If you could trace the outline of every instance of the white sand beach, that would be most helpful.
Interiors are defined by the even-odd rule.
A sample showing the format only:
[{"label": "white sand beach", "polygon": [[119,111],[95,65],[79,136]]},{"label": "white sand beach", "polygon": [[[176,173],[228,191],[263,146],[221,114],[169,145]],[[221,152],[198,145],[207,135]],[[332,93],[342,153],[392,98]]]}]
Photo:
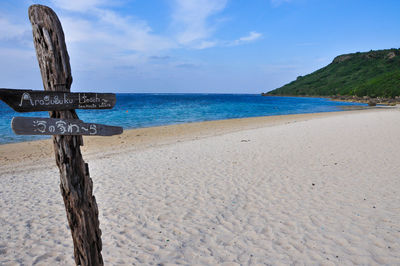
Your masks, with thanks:
[{"label": "white sand beach", "polygon": [[[341,112],[242,119],[187,124],[125,131],[124,135],[107,138],[85,138],[84,159],[88,162],[98,205],[105,265],[261,265],[265,264],[278,265],[296,264],[301,265],[400,265],[400,108]],[[73,247],[60,191],[58,170],[53,157],[51,140],[0,145],[0,265],[73,265]]]}]

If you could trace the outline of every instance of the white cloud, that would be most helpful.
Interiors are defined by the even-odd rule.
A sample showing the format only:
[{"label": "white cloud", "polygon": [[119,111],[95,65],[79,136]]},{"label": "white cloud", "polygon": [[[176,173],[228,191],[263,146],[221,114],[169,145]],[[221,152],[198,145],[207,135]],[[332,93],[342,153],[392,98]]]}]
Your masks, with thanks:
[{"label": "white cloud", "polygon": [[[96,44],[93,46],[99,46],[101,42],[110,49],[110,52],[120,50],[142,52],[156,52],[162,50],[169,49],[175,46],[173,42],[167,38],[156,34],[152,34],[152,30],[145,21],[135,18],[127,16],[122,16],[106,7],[116,4],[115,2],[107,0],[50,0],[59,8],[70,11],[75,12],[75,16],[70,14],[62,17],[61,20],[66,36],[67,42],[78,42],[91,43]],[[85,13],[89,16],[76,15],[76,13]]]},{"label": "white cloud", "polygon": [[[172,34],[166,35],[154,32],[147,22],[136,17],[120,15],[108,7],[114,3],[103,0],[91,0],[87,1],[77,0],[51,0],[54,5],[61,9],[71,11],[60,17],[65,33],[67,44],[71,43],[88,53],[87,58],[92,58],[103,53],[107,53],[107,63],[110,64],[110,58],[114,59],[116,64],[121,63],[128,58],[136,61],[141,60],[155,54],[177,48],[207,49],[218,45],[218,41],[210,40],[216,26],[209,21],[211,17],[225,8],[227,0],[196,0],[192,1],[180,0],[173,0],[171,19]],[[141,53],[135,56],[131,53]],[[94,63],[90,64],[94,66],[98,63]]]},{"label": "white cloud", "polygon": [[167,38],[156,34],[152,34],[151,29],[144,21],[135,21],[129,18],[123,17],[119,17],[111,11],[98,10],[96,13],[98,16],[97,20],[78,19],[71,17],[62,17],[61,19],[65,33],[67,42],[85,43],[88,44],[92,43],[96,46],[100,45],[107,46],[111,51],[116,49],[128,51],[145,52],[155,52],[169,49],[174,47],[174,43]]},{"label": "white cloud", "polygon": [[65,36],[67,43],[81,42],[85,42],[93,40],[98,40],[102,34],[97,31],[95,31],[94,26],[90,21],[84,19],[80,19],[69,17],[60,16],[60,18],[64,32],[65,32]]},{"label": "white cloud", "polygon": [[229,43],[228,46],[233,46],[240,45],[246,43],[252,42],[262,37],[262,34],[254,31],[252,31],[246,36],[244,36],[234,41]]},{"label": "white cloud", "polygon": [[217,42],[215,41],[200,41],[199,43],[194,46],[193,47],[193,48],[198,49],[205,49],[213,47],[217,45]]},{"label": "white cloud", "polygon": [[11,23],[9,20],[0,17],[0,40],[9,40],[17,38],[21,38],[29,29],[24,25],[20,25]]},{"label": "white cloud", "polygon": [[1,86],[7,88],[34,88],[38,89],[42,88],[42,84],[41,77],[36,57],[35,49],[10,48],[0,47],[0,57],[2,64],[0,64]]},{"label": "white cloud", "polygon": [[106,0],[51,0],[57,7],[71,12],[64,15],[60,18],[65,32],[67,42],[93,44],[94,47],[99,46],[101,42],[105,46],[109,47],[110,53],[118,51],[127,51],[145,53],[156,53],[176,48],[205,49],[221,45],[225,46],[227,42],[231,45],[238,45],[258,39],[262,34],[253,31],[248,35],[234,41],[222,41],[211,39],[217,27],[218,21],[212,20],[214,16],[223,10],[226,6],[228,0],[172,0],[172,10],[169,36],[155,33],[147,22],[138,18],[129,16],[122,16],[108,7],[114,3]]},{"label": "white cloud", "polygon": [[[126,16],[122,16],[110,9],[99,7],[106,1],[92,0],[85,4],[84,8],[80,9],[82,7],[78,1],[74,1],[70,4],[65,0],[52,0],[57,2],[57,6],[62,9],[66,8],[74,12],[63,14],[60,18],[65,34],[67,45],[71,44],[85,52],[85,56],[87,59],[88,66],[96,67],[102,57],[103,63],[114,65],[123,64],[127,58],[137,61],[138,57],[145,58],[147,54],[152,54],[175,47],[176,45],[172,40],[166,37],[152,33],[152,29],[145,21],[132,17]],[[143,54],[140,56],[132,56],[132,53],[138,53]],[[80,11],[77,14],[74,10]],[[88,12],[82,15],[86,11]]]},{"label": "white cloud", "polygon": [[241,37],[239,40],[241,42],[249,42],[259,39],[262,35],[263,34],[259,33],[253,31],[251,32],[250,32],[248,36]]},{"label": "white cloud", "polygon": [[224,9],[227,3],[227,0],[194,0],[190,1],[184,0],[174,0],[174,8],[172,17],[173,19],[172,26],[177,32],[177,40],[181,45],[194,47],[207,48],[212,46],[210,41],[206,41],[212,35],[215,30],[215,23],[210,23],[210,17],[216,14]]}]

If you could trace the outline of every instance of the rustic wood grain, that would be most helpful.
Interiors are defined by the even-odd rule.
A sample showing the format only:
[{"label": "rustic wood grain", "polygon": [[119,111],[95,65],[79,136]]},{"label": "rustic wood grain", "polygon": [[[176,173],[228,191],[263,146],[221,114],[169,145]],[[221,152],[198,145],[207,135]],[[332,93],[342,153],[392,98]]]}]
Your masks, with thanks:
[{"label": "rustic wood grain", "polygon": [[11,126],[15,134],[20,135],[75,135],[98,136],[110,136],[114,135],[121,134],[123,131],[122,127],[111,126],[99,124],[91,123],[84,123],[83,121],[76,119],[56,119],[52,118],[32,117],[14,117],[11,122]]},{"label": "rustic wood grain", "polygon": [[[66,210],[68,221],[74,244],[74,257],[77,265],[103,265],[103,261],[101,253],[102,248],[101,235],[101,231],[99,227],[98,210],[96,200],[92,192],[93,187],[92,180],[89,175],[89,170],[88,165],[84,162],[81,154],[80,147],[83,143],[81,136],[66,136],[59,135],[53,136],[53,140],[56,160],[57,165],[60,171],[60,186]],[[39,5],[33,5],[29,7],[29,18],[31,22],[33,31],[33,38],[44,87],[46,91],[51,91],[70,92],[70,88],[72,81],[71,70],[64,35],[61,24],[53,10],[45,6]],[[76,112],[72,109],[67,111],[53,111],[49,112],[51,118],[69,119],[78,119]]]},{"label": "rustic wood grain", "polygon": [[113,108],[116,102],[116,98],[115,94],[109,93],[90,93],[86,92],[72,93],[54,91],[22,90],[14,89],[0,89],[0,99],[16,111],[19,112],[48,111],[57,111],[75,109],[109,109]]}]

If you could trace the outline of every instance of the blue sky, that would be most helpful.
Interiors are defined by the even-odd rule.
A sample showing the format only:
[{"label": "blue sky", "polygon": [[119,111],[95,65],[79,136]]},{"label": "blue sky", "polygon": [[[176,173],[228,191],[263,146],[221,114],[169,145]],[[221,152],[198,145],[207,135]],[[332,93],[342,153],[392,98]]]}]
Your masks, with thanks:
[{"label": "blue sky", "polygon": [[390,48],[400,48],[400,1],[396,0],[113,0],[48,0],[44,1],[0,0],[0,87],[42,89],[42,84],[32,40],[31,26],[26,12],[30,4],[42,4],[50,6],[58,15],[63,26],[71,62],[73,79],[72,91],[81,91],[181,93],[260,93],[277,88],[293,80],[298,76],[310,73],[328,64],[339,54]]}]

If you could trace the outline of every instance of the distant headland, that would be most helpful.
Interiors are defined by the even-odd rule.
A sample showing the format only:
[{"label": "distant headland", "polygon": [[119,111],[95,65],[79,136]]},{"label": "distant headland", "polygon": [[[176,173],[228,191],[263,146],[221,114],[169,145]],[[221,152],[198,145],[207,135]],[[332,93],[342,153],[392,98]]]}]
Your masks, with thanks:
[{"label": "distant headland", "polygon": [[400,102],[400,49],[389,49],[347,54],[337,56],[330,64],[310,74],[304,76],[300,76],[295,80],[281,87],[266,93],[262,93],[263,96],[322,96],[329,97],[335,100],[366,102],[372,105],[379,103],[393,105]]}]

